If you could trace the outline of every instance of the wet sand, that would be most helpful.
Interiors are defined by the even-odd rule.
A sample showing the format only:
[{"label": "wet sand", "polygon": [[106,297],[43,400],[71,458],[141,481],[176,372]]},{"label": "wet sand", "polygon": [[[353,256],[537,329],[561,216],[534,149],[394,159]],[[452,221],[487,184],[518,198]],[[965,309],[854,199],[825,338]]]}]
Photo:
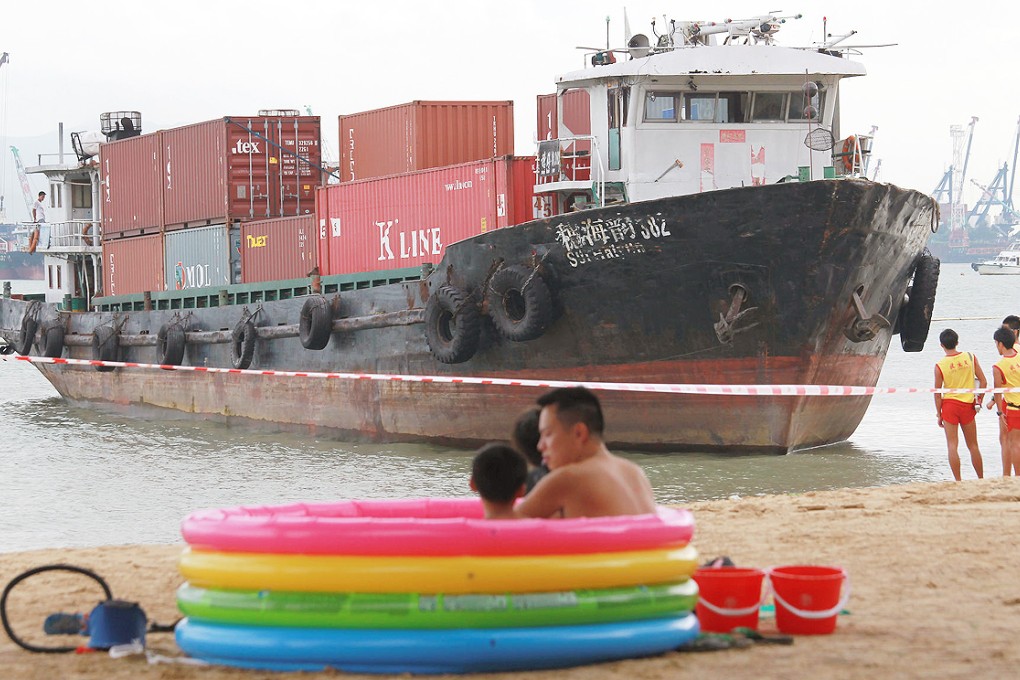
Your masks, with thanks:
[{"label": "wet sand", "polygon": [[[710,653],[671,653],[663,656],[546,672],[491,674],[485,676],[534,680],[674,680],[678,678],[731,677],[778,678],[801,677],[873,678],[878,677],[1010,677],[1020,665],[1020,647],[1013,641],[1020,626],[1020,547],[1016,539],[1020,518],[1020,478],[995,479],[843,490],[706,502],[692,505],[697,524],[695,543],[703,559],[726,554],[742,567],[806,563],[844,566],[852,577],[853,595],[832,636],[798,637],[792,646],[761,645]],[[177,619],[173,592],[181,581],[175,565],[181,546],[122,546],[81,549],[58,549],[0,554],[0,583],[5,584],[27,568],[58,562],[90,568],[106,578],[116,597],[140,602],[151,621],[166,623]],[[13,679],[160,679],[171,680],[288,677],[363,677],[333,671],[293,675],[174,664],[148,664],[142,655],[112,660],[107,654],[33,654],[16,647],[5,635],[0,638],[0,676]],[[68,592],[80,579],[38,576],[16,588],[8,603],[16,632],[35,644],[53,644],[53,639],[29,631],[24,622],[32,622],[37,631],[46,612],[89,608],[100,598],[95,588]],[[149,634],[149,650],[170,657],[180,656],[170,634]],[[763,621],[762,632],[774,632],[772,621]]]}]

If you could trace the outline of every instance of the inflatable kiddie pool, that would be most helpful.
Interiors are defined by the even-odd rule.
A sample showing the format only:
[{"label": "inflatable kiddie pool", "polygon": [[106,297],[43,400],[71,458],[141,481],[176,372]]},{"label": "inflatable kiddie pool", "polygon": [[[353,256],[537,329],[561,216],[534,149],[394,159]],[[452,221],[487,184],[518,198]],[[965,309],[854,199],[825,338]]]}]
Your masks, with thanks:
[{"label": "inflatable kiddie pool", "polygon": [[692,612],[698,591],[690,577],[697,565],[697,552],[689,544],[695,527],[689,511],[666,508],[641,516],[560,520],[484,520],[481,503],[475,499],[390,500],[201,510],[184,519],[181,530],[187,544],[179,565],[187,581],[178,592],[178,606],[188,616],[177,628],[177,643],[187,654],[215,663],[278,670],[313,670],[331,667],[353,672],[400,673],[453,673],[555,668],[666,652],[697,636],[698,626]]}]

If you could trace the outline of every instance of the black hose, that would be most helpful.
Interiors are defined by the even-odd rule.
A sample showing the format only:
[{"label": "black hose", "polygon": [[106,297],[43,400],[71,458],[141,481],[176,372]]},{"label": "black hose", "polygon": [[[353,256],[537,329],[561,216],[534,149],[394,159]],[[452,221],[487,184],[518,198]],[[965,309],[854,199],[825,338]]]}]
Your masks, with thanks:
[{"label": "black hose", "polygon": [[105,580],[93,571],[72,565],[62,564],[52,564],[34,568],[22,573],[8,583],[0,597],[0,621],[9,638],[17,645],[30,652],[43,653],[64,653],[76,651],[77,646],[46,647],[36,646],[19,639],[12,629],[8,619],[6,606],[9,593],[17,584],[31,576],[39,573],[51,571],[66,571],[81,574],[91,578],[101,586],[107,600],[113,599],[111,590]]}]

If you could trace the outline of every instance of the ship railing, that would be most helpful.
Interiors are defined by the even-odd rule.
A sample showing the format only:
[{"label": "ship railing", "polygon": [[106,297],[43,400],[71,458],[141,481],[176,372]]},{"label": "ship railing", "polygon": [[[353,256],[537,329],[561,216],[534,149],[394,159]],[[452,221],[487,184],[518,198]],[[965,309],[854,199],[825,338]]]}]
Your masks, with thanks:
[{"label": "ship railing", "polygon": [[601,155],[598,139],[590,135],[575,136],[540,141],[536,166],[535,192],[540,193],[585,189],[592,191],[594,200],[600,207],[604,205],[605,167]]},{"label": "ship railing", "polygon": [[28,251],[34,232],[38,229],[37,243],[35,252],[46,254],[69,253],[101,253],[101,241],[99,237],[99,221],[81,219],[58,222],[36,223],[21,223],[14,232],[17,238],[19,250]]},{"label": "ship railing", "polygon": [[836,143],[833,149],[832,157],[834,165],[843,176],[858,177],[866,174],[868,162],[872,151],[873,135],[852,135]]}]

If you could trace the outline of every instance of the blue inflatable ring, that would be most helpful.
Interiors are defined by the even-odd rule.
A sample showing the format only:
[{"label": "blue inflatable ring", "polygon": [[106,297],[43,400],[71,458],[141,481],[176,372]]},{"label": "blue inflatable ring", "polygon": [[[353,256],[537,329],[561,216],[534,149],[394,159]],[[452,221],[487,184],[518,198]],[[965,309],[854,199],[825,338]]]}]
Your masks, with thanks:
[{"label": "blue inflatable ring", "polygon": [[395,674],[400,673],[430,674],[494,672],[561,668],[666,653],[694,639],[700,630],[695,615],[689,614],[679,617],[629,622],[544,628],[464,629],[455,630],[307,629],[214,624],[185,619],[176,627],[176,642],[187,655],[216,664],[279,671],[317,671],[329,668],[355,673]]}]

